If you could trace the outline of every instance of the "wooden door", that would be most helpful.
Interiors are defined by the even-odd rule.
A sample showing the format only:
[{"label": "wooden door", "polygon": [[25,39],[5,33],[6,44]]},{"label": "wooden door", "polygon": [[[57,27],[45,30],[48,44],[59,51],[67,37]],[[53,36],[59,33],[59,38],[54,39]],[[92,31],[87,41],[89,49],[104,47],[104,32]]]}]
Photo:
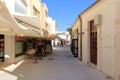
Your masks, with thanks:
[{"label": "wooden door", "polygon": [[90,62],[96,65],[97,65],[97,29],[94,25],[94,20],[90,21]]}]

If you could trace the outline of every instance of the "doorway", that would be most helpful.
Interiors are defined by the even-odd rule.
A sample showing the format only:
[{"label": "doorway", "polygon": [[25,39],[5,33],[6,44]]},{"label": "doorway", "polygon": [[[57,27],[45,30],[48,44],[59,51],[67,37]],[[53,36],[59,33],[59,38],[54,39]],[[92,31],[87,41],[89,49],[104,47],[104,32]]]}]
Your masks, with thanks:
[{"label": "doorway", "polygon": [[97,29],[94,25],[94,20],[90,21],[90,62],[95,65],[97,65]]},{"label": "doorway", "polygon": [[78,57],[78,39],[72,39],[72,44],[71,49],[74,56],[74,57]]},{"label": "doorway", "polygon": [[4,35],[1,35],[0,33],[0,62],[4,62]]}]

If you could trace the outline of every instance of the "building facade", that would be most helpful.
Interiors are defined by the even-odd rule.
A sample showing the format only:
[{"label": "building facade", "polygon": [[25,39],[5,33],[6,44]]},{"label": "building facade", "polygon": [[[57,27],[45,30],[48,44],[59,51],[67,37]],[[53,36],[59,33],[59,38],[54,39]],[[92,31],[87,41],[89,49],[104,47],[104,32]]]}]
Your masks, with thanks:
[{"label": "building facade", "polygon": [[[46,34],[45,35],[44,31],[48,33],[47,29],[46,28],[43,32],[42,28],[45,28],[46,20],[48,16],[46,11],[44,15],[43,16],[42,10],[47,10],[47,6],[43,7],[42,6],[43,2],[42,4],[39,0],[13,0],[12,2],[8,0],[6,0],[0,3],[5,6],[2,7],[5,8],[6,11],[4,11],[5,14],[3,16],[3,10],[1,13],[0,11],[0,16],[4,17],[5,18],[2,20],[7,19],[8,20],[10,24],[8,24],[0,25],[0,27],[4,27],[8,26],[8,27],[4,29],[8,29],[10,27],[11,32],[9,32],[10,34],[6,34],[8,33],[8,31],[4,32],[4,34],[2,30],[0,30],[0,36],[0,60],[6,64],[16,63],[17,62],[26,58],[24,54],[28,51],[27,50],[35,47],[35,42],[36,44],[37,40],[40,40],[44,38]],[[45,21],[43,20],[45,17]],[[50,26],[51,28],[51,25]],[[12,33],[12,36],[11,34]]]},{"label": "building facade", "polygon": [[[72,35],[71,42],[71,50],[74,56],[76,57],[80,56],[79,57],[81,60],[82,58],[80,54],[81,49],[80,51],[81,47],[80,49],[80,21],[79,17],[78,17],[75,22],[72,26],[71,31],[72,29],[72,32],[71,37]],[[78,45],[78,43],[79,43],[79,44]]]},{"label": "building facade", "polygon": [[115,37],[115,41],[116,47],[115,45],[116,49],[116,80],[120,80],[120,42],[119,44],[120,38],[120,34],[119,36],[120,30],[120,0],[118,3],[117,1],[116,7],[117,5],[116,10],[116,16],[115,23],[116,27],[115,34],[116,35]]},{"label": "building facade", "polygon": [[[82,56],[81,55],[80,58],[82,57],[82,60],[84,62],[91,65],[101,71],[110,76],[111,76],[117,80],[119,80],[120,74],[120,67],[119,60],[120,62],[119,49],[119,27],[118,29],[119,23],[119,12],[120,8],[119,5],[120,1],[118,0],[98,0],[94,3],[88,8],[79,15],[78,18],[80,21],[79,29],[81,29],[80,32],[80,34],[82,36],[77,37],[81,40],[82,37],[82,48],[79,49],[79,51],[83,51],[80,53],[78,52],[79,56],[82,53]],[[76,24],[78,23],[76,20],[74,24]],[[79,45],[81,45],[80,41],[78,44]],[[78,27],[73,25],[73,27]],[[73,30],[74,32],[74,29]],[[83,50],[80,50],[81,49]]]},{"label": "building facade", "polygon": [[[18,38],[16,38],[16,34],[11,36],[12,35],[9,35],[3,34],[4,38],[4,42],[3,40],[4,44],[4,57],[3,55],[5,64],[10,64],[18,61],[24,58],[24,56],[16,57],[17,55],[23,53],[23,49],[22,48],[23,44],[22,40],[23,42],[23,37],[22,36]],[[12,15],[16,13],[27,15],[29,10],[28,9],[29,2],[27,2],[27,0],[22,1],[20,0],[12,0],[14,1],[5,0],[5,3],[7,7],[8,10],[9,8],[10,15]]]}]

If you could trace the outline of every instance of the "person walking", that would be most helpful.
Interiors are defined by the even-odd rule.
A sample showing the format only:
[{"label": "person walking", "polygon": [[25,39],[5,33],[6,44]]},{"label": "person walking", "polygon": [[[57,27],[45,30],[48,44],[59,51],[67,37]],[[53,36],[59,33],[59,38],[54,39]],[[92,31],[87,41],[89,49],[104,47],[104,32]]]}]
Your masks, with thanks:
[{"label": "person walking", "polygon": [[42,44],[43,43],[39,41],[37,47],[37,55],[41,57],[42,56],[44,55],[44,48]]}]

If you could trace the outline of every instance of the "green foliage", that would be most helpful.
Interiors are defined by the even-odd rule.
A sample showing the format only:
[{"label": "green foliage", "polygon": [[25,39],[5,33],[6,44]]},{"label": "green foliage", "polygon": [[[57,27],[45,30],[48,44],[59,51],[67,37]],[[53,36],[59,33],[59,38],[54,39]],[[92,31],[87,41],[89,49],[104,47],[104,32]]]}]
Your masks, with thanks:
[{"label": "green foliage", "polygon": [[69,27],[65,30],[71,34],[71,28]]}]

